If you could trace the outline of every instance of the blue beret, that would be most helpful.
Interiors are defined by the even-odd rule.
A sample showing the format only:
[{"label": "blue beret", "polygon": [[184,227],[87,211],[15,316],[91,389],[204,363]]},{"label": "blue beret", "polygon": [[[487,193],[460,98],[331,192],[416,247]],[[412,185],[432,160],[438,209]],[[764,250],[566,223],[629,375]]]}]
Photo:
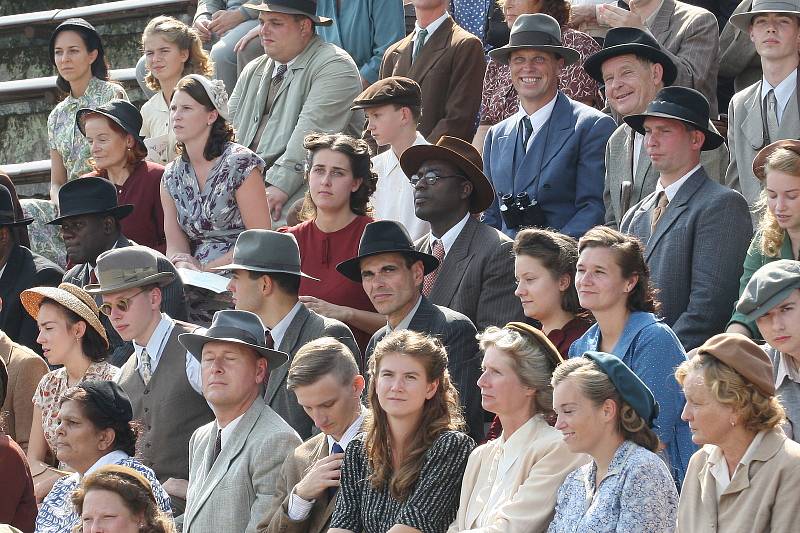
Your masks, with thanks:
[{"label": "blue beret", "polygon": [[582,355],[594,361],[609,378],[614,385],[623,401],[630,405],[639,416],[653,429],[654,421],[659,413],[659,405],[655,400],[653,393],[645,384],[624,362],[614,355],[608,353],[595,351],[588,351]]}]

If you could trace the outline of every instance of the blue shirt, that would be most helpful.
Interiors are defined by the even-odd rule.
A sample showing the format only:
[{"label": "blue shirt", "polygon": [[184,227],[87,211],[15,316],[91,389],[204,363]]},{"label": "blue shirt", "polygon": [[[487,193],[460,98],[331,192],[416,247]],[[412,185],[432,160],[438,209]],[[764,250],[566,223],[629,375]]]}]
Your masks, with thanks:
[{"label": "blue shirt", "polygon": [[483,41],[485,37],[487,18],[491,0],[450,0],[450,7],[449,12],[458,25]]},{"label": "blue shirt", "polygon": [[605,477],[595,492],[597,464],[593,461],[571,472],[558,490],[554,517],[548,529],[548,533],[665,533],[674,531],[677,517],[678,494],[673,480],[663,461],[655,454],[626,439],[614,454]]},{"label": "blue shirt", "polygon": [[[680,418],[685,402],[682,391],[674,376],[674,370],[687,358],[682,345],[672,330],[653,314],[644,312],[632,312],[620,338],[611,353],[627,364],[651,390],[660,406],[660,413],[655,421],[656,427],[654,431],[666,446],[665,452],[676,482],[680,486],[685,475],[690,457],[697,449],[691,439],[691,433],[687,423]],[[585,334],[574,342],[569,351],[569,357],[581,356],[584,352],[599,350],[602,336],[597,323],[587,330]]]},{"label": "blue shirt", "polygon": [[350,54],[358,67],[362,78],[371,83],[377,81],[383,54],[389,46],[405,37],[405,20],[402,0],[350,0],[342,2],[340,9],[337,5],[337,0],[317,0],[317,15],[333,19],[334,23],[329,26],[316,26],[316,30],[322,39],[343,49]]}]

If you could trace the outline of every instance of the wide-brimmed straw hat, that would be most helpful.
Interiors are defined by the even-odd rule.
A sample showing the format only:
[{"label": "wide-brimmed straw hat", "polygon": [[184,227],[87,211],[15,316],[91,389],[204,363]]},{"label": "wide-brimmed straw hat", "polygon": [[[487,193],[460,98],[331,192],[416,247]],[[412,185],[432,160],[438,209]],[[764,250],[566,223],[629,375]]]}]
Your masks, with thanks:
[{"label": "wide-brimmed straw hat", "polygon": [[580,60],[580,55],[577,50],[563,45],[561,27],[552,16],[541,13],[534,14],[524,14],[517,17],[511,29],[508,45],[490,51],[489,55],[496,61],[502,64],[508,64],[509,55],[515,50],[535,49],[555,54],[564,59],[564,66],[570,65]]},{"label": "wide-brimmed straw hat", "polygon": [[43,300],[49,299],[54,301],[78,315],[83,320],[99,333],[108,348],[109,344],[107,335],[99,317],[99,310],[95,301],[87,292],[73,284],[64,282],[57,287],[36,287],[23,291],[20,295],[20,299],[25,309],[34,319],[38,318],[39,311]]}]

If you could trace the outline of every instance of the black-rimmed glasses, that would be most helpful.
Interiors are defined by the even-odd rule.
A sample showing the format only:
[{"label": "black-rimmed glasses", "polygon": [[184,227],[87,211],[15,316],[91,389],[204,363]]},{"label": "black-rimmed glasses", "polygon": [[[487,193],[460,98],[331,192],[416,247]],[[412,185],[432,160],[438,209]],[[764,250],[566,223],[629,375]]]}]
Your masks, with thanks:
[{"label": "black-rimmed glasses", "polygon": [[464,179],[464,176],[460,175],[439,175],[433,171],[429,171],[423,175],[417,174],[409,177],[410,184],[415,188],[421,180],[424,180],[425,184],[429,186],[433,186],[437,181],[441,179],[452,178],[459,178]]}]

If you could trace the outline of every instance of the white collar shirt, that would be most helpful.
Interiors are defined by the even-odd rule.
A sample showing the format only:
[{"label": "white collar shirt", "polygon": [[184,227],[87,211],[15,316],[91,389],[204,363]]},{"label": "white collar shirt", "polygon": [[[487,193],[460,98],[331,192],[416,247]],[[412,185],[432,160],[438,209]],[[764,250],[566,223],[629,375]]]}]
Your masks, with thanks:
[{"label": "white collar shirt", "polygon": [[287,331],[289,326],[303,304],[298,301],[286,315],[270,330],[270,334],[272,337],[275,349],[278,349]]},{"label": "white collar shirt", "polygon": [[549,119],[555,106],[559,92],[557,91],[553,99],[532,114],[528,115],[525,109],[520,104],[518,112],[514,115],[514,119],[520,129],[522,126],[520,123],[525,116],[528,116],[532,126],[533,131],[527,143],[526,151],[530,149],[536,136]]},{"label": "white collar shirt", "polygon": [[798,72],[796,68],[774,88],[766,79],[762,77],[761,92],[762,102],[767,96],[769,90],[773,89],[777,103],[776,111],[777,113],[778,124],[780,124],[785,110],[791,97],[795,92],[797,85],[797,78]]},{"label": "white collar shirt", "polygon": [[679,179],[666,187],[664,187],[659,178],[653,198],[657,198],[660,192],[664,191],[669,202],[671,202],[681,187],[697,170],[701,168],[702,164],[698,164],[687,173]]},{"label": "white collar shirt", "polygon": [[421,29],[426,29],[427,31],[426,42],[431,38],[434,33],[445,21],[449,17],[449,13],[445,12],[444,14],[423,28],[417,23],[415,23],[415,28],[412,40],[416,47],[416,41],[418,34]]},{"label": "white collar shirt", "polygon": [[431,232],[429,237],[432,250],[435,242],[439,240],[442,242],[444,248],[445,256],[447,255],[470,218],[471,214],[467,213],[459,222],[452,227],[439,238],[436,238]]}]

